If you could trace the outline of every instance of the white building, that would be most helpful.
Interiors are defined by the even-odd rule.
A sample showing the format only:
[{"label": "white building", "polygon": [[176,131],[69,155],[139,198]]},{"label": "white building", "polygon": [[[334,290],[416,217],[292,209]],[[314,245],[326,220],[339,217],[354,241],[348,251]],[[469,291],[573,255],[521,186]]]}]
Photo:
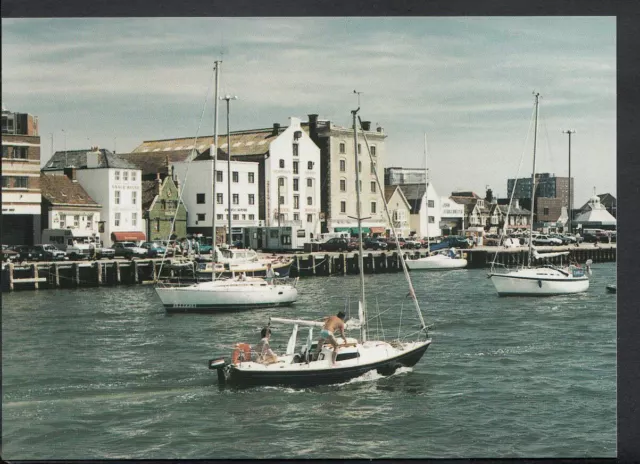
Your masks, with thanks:
[{"label": "white building", "polygon": [[414,233],[420,237],[437,237],[446,234],[450,234],[452,230],[462,230],[464,226],[464,205],[461,205],[446,197],[442,197],[438,195],[432,183],[429,183],[428,191],[425,184],[416,184],[402,185],[401,187],[407,199],[411,205],[410,226],[412,235]]},{"label": "white building", "polygon": [[144,229],[145,225],[142,216],[141,171],[107,150],[100,150],[96,148],[90,151],[81,150],[77,151],[56,152],[41,171],[49,175],[64,175],[63,171],[65,167],[75,167],[77,181],[95,202],[102,205],[101,220],[98,225],[98,231],[101,240],[105,246],[110,246],[116,241],[145,241]]},{"label": "white building", "polygon": [[[212,177],[213,163],[211,159],[197,159],[190,161],[172,163],[173,175],[178,181],[182,187],[182,199],[188,211],[187,222],[187,233],[199,233],[210,237],[212,233],[212,220],[214,208],[212,201]],[[234,240],[242,238],[242,228],[259,225],[259,216],[258,199],[259,195],[258,182],[258,163],[231,161],[231,218],[232,236]],[[229,208],[229,179],[228,170],[228,161],[216,160],[216,201],[215,205],[216,223],[216,229],[219,233],[221,228],[228,232]]]},{"label": "white building", "polygon": [[385,198],[389,212],[391,216],[391,224],[386,224],[390,235],[393,235],[391,231],[391,225],[398,237],[408,237],[410,234],[410,216],[411,206],[404,194],[400,186],[396,185],[389,186],[385,186]]}]

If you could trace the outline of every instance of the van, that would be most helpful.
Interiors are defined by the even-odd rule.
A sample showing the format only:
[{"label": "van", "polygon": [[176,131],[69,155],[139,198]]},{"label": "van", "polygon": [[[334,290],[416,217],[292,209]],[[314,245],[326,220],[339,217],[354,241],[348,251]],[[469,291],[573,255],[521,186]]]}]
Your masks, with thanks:
[{"label": "van", "polygon": [[42,240],[43,244],[51,244],[60,250],[64,251],[69,258],[73,260],[90,258],[94,248],[97,258],[106,257],[112,257],[114,253],[113,250],[102,248],[99,237],[91,235],[85,231],[80,231],[76,229],[44,229],[42,235]]}]

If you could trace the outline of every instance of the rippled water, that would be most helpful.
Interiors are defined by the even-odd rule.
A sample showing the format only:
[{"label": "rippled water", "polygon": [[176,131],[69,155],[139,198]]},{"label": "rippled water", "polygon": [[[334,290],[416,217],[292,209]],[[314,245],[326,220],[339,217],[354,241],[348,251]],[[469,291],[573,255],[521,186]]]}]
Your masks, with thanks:
[{"label": "rippled water", "polygon": [[[616,296],[605,293],[605,284],[615,281],[615,264],[596,264],[590,290],[582,295],[544,298],[498,298],[484,270],[413,274],[414,284],[428,323],[434,324],[433,343],[420,363],[385,379],[373,373],[345,384],[311,389],[261,388],[239,391],[218,388],[215,372],[207,370],[207,360],[217,354],[228,354],[230,345],[238,341],[255,342],[269,315],[319,318],[344,308],[347,298],[357,302],[358,277],[335,277],[300,280],[300,299],[294,307],[210,315],[166,315],[151,286],[91,289],[28,291],[3,294],[2,326],[3,344],[3,459],[178,458],[300,458],[614,457],[616,453]],[[402,274],[367,276],[370,313],[378,311],[388,339],[393,336],[393,320],[416,321]],[[272,342],[283,352],[289,333],[275,330]]]}]

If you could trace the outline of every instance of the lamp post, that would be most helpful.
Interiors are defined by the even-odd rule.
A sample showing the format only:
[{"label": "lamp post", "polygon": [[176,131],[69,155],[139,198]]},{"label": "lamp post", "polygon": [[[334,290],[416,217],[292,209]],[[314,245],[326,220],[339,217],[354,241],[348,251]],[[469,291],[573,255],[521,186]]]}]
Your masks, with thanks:
[{"label": "lamp post", "polygon": [[562,132],[568,134],[568,178],[569,176],[568,183],[568,204],[569,228],[569,233],[572,234],[572,190],[571,183],[572,185],[571,172],[571,135],[577,131],[570,129]]},{"label": "lamp post", "polygon": [[228,162],[228,229],[229,227],[228,244],[230,248],[232,244],[232,237],[231,220],[232,216],[231,211],[231,165],[230,167],[231,159],[230,129],[230,100],[237,100],[239,97],[227,95],[219,98],[226,101],[227,115],[227,140]]}]

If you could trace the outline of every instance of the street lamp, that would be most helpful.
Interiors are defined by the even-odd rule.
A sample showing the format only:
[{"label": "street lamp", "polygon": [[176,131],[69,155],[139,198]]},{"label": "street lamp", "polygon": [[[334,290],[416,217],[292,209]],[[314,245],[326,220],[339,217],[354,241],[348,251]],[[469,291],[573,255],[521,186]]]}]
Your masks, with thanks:
[{"label": "street lamp", "polygon": [[237,100],[239,97],[227,95],[219,98],[226,101],[227,115],[227,138],[228,160],[228,229],[229,227],[228,244],[230,248],[232,244],[232,237],[231,220],[232,216],[231,211],[231,155],[230,132],[230,100]]}]

